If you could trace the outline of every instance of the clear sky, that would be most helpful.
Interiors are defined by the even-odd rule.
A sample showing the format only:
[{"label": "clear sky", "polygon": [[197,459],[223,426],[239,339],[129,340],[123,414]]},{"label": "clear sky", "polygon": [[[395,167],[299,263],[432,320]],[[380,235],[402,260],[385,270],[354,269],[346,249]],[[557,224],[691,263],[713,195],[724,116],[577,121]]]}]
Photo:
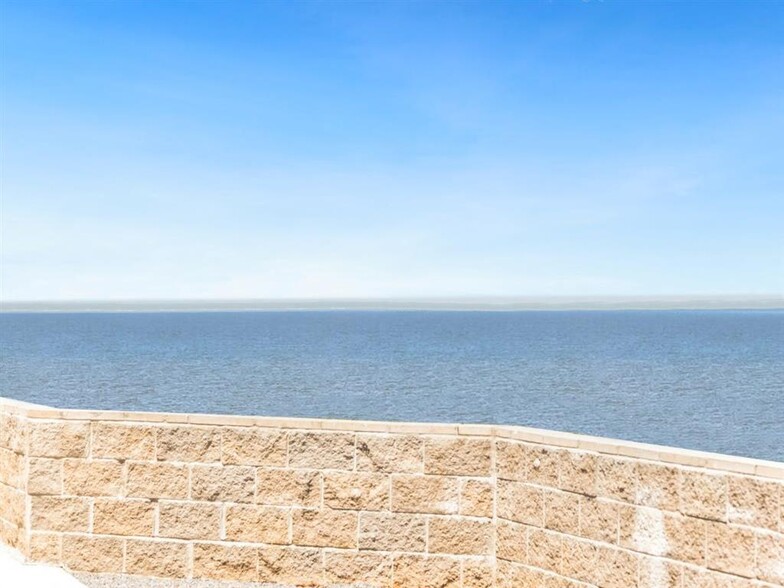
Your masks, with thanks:
[{"label": "clear sky", "polygon": [[9,300],[159,298],[337,297],[494,295],[621,295],[779,293],[784,290],[784,2],[387,2],[133,2],[57,3],[4,0],[0,5],[2,51],[2,299]]}]

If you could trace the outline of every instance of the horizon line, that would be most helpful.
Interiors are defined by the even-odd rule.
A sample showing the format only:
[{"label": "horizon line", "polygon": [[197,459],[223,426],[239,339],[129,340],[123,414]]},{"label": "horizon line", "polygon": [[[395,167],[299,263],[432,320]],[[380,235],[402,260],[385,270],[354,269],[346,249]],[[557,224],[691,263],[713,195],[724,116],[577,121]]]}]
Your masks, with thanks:
[{"label": "horizon line", "polygon": [[433,296],[411,297],[328,297],[205,299],[112,299],[0,301],[0,313],[27,312],[184,312],[333,310],[439,310],[486,311],[545,310],[773,310],[784,309],[784,294],[684,295],[528,296]]}]

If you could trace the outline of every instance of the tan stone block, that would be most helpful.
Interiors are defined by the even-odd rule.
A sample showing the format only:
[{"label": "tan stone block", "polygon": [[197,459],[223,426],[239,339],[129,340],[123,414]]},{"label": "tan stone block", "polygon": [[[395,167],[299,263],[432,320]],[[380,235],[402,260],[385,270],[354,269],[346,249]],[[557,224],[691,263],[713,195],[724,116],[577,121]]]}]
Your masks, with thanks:
[{"label": "tan stone block", "polygon": [[607,543],[616,544],[618,540],[619,516],[617,503],[599,498],[585,498],[580,505],[580,524],[579,535],[586,538]]},{"label": "tan stone block", "polygon": [[44,496],[34,496],[31,500],[31,529],[42,531],[77,532],[84,532],[88,531],[89,509],[89,502],[82,498],[68,498]]},{"label": "tan stone block", "polygon": [[572,579],[591,584],[595,584],[598,574],[598,564],[599,548],[596,544],[581,540],[569,537],[564,537],[563,540],[561,571],[562,575]]},{"label": "tan stone block", "polygon": [[527,550],[527,527],[523,525],[502,520],[498,520],[497,524],[496,549],[496,556],[501,559],[513,561],[520,563],[526,563],[528,559]]},{"label": "tan stone block", "polygon": [[492,560],[481,561],[466,559],[462,561],[462,584],[463,588],[494,588],[495,584],[495,579],[494,566]]},{"label": "tan stone block", "polygon": [[494,509],[494,487],[492,482],[484,480],[471,480],[462,480],[460,488],[460,500],[459,511],[461,515],[484,517],[492,517]]},{"label": "tan stone block", "polygon": [[359,585],[370,588],[389,588],[392,584],[392,556],[387,554],[344,552],[325,552],[325,582],[343,585]]},{"label": "tan stone block", "polygon": [[23,488],[25,479],[25,469],[27,461],[24,455],[5,449],[0,449],[0,482],[7,484],[15,488]]},{"label": "tan stone block", "polygon": [[551,588],[548,584],[546,575],[517,563],[503,560],[497,560],[496,581],[495,587],[500,588]]},{"label": "tan stone block", "polygon": [[683,573],[683,588],[748,588],[751,583],[748,579],[729,575],[717,572],[696,568],[684,567],[682,571]]},{"label": "tan stone block", "polygon": [[424,442],[421,437],[414,435],[385,435],[359,434],[357,440],[357,470],[362,471],[393,473],[423,473],[423,452]]},{"label": "tan stone block", "polygon": [[253,582],[258,579],[258,550],[252,547],[201,543],[193,543],[193,577],[199,579],[230,580],[248,582]]},{"label": "tan stone block", "polygon": [[424,552],[426,548],[426,521],[425,517],[414,515],[395,513],[361,513],[359,523],[359,549],[386,551]]},{"label": "tan stone block", "polygon": [[136,575],[151,577],[158,577],[183,579],[188,577],[188,543],[156,540],[137,540],[129,539],[126,544],[126,573]]},{"label": "tan stone block", "polygon": [[318,472],[312,472],[288,470],[257,469],[257,489],[256,502],[260,504],[286,506],[316,507],[320,505],[322,490],[322,475]]},{"label": "tan stone block", "polygon": [[459,588],[461,583],[460,559],[443,556],[431,556],[399,555],[394,558],[394,588]]},{"label": "tan stone block", "polygon": [[29,432],[29,455],[35,457],[86,457],[89,432],[89,424],[78,422],[60,422],[30,421]]},{"label": "tan stone block", "polygon": [[357,513],[345,511],[297,509],[292,512],[292,542],[298,546],[313,547],[322,547],[357,548],[358,520]]},{"label": "tan stone block", "polygon": [[30,458],[27,490],[29,494],[34,495],[38,494],[43,495],[57,495],[61,494],[63,481],[62,464],[62,460],[57,459],[37,458]]},{"label": "tan stone block", "polygon": [[438,476],[395,475],[392,479],[392,511],[403,512],[441,514],[457,514],[459,506],[459,487],[457,479]]},{"label": "tan stone block", "polygon": [[596,463],[596,491],[598,496],[621,501],[634,502],[635,496],[637,470],[636,461],[605,456],[599,456]]},{"label": "tan stone block", "polygon": [[528,528],[528,563],[533,566],[556,573],[560,573],[564,536],[553,532],[532,528]]},{"label": "tan stone block", "polygon": [[62,561],[64,566],[69,569],[75,571],[98,573],[121,573],[123,569],[123,540],[116,538],[101,538],[82,535],[64,535],[62,542]]},{"label": "tan stone block", "polygon": [[757,534],[757,566],[756,573],[757,577],[764,581],[777,585],[784,586],[784,539],[781,535],[769,534]]},{"label": "tan stone block", "polygon": [[681,470],[679,486],[679,511],[686,515],[721,521],[727,521],[727,475],[685,470]]},{"label": "tan stone block", "polygon": [[289,511],[283,508],[251,505],[226,505],[226,511],[225,532],[227,541],[274,544],[289,544]]},{"label": "tan stone block", "polygon": [[557,451],[540,445],[509,441],[496,441],[496,466],[498,478],[521,481],[555,487],[558,483],[559,455]]},{"label": "tan stone block", "polygon": [[474,476],[489,476],[491,472],[491,441],[486,439],[478,439],[459,437],[449,437],[445,438],[426,438],[425,443],[424,470],[426,474]]},{"label": "tan stone block", "polygon": [[559,487],[565,490],[590,496],[596,496],[597,458],[595,454],[580,452],[572,450],[565,450],[558,453],[559,479]]},{"label": "tan stone block", "polygon": [[259,550],[259,581],[288,585],[307,586],[322,586],[324,576],[322,551],[315,549],[266,547]]},{"label": "tan stone block", "polygon": [[119,462],[110,460],[96,460],[66,459],[63,463],[63,489],[65,494],[83,496],[120,496],[123,489],[123,466]]},{"label": "tan stone block", "polygon": [[157,459],[164,461],[191,462],[208,463],[221,461],[221,434],[220,429],[211,427],[189,426],[180,425],[159,427],[157,431]]},{"label": "tan stone block", "polygon": [[729,522],[768,529],[776,531],[778,527],[778,520],[779,500],[778,495],[780,484],[756,478],[735,476],[728,476],[728,482],[729,500],[728,517]]},{"label": "tan stone block", "polygon": [[23,453],[27,451],[29,435],[29,429],[33,426],[28,424],[27,419],[8,414],[3,414],[0,409],[0,447],[4,448],[17,453]]},{"label": "tan stone block", "polygon": [[29,558],[33,562],[59,565],[61,560],[61,535],[52,533],[39,533],[35,532],[31,534],[29,544]]},{"label": "tan stone block", "polygon": [[93,532],[97,534],[110,535],[141,536],[152,536],[154,525],[155,507],[153,503],[142,499],[135,500],[131,499],[100,499],[95,501],[93,509]]},{"label": "tan stone block", "polygon": [[17,526],[21,526],[24,521],[26,508],[25,502],[26,498],[25,493],[0,483],[0,517]]},{"label": "tan stone block", "polygon": [[291,432],[288,437],[289,457],[289,467],[301,468],[353,470],[355,459],[355,434],[345,433],[299,432]]},{"label": "tan stone block", "polygon": [[241,465],[274,466],[285,467],[287,460],[287,435],[284,431],[254,428],[225,428],[222,432],[222,439],[223,447],[222,460],[224,464]]},{"label": "tan stone block", "polygon": [[210,466],[194,465],[191,470],[191,495],[194,500],[242,502],[250,503],[254,501],[256,471],[253,467],[237,466]]},{"label": "tan stone block", "polygon": [[639,586],[642,588],[680,588],[683,574],[683,566],[674,562],[664,559],[656,557],[650,557],[642,556],[640,560],[640,566],[639,568],[640,576]]},{"label": "tan stone block", "polygon": [[93,423],[92,436],[92,458],[104,458],[124,460],[154,460],[156,456],[155,447],[156,428],[150,426],[120,423],[102,422]]},{"label": "tan stone block", "polygon": [[184,539],[220,540],[221,515],[220,505],[208,502],[163,502],[159,504],[159,525],[158,535],[162,537]]},{"label": "tan stone block", "polygon": [[544,526],[544,490],[521,482],[497,480],[497,516],[506,519],[535,526]]},{"label": "tan stone block", "polygon": [[596,570],[594,578],[597,585],[607,588],[632,588],[638,585],[640,562],[640,556],[630,552],[612,547],[597,546]]},{"label": "tan stone block", "polygon": [[580,495],[564,492],[553,492],[545,492],[545,527],[549,529],[572,535],[578,535],[579,531],[579,515],[581,499]]},{"label": "tan stone block", "polygon": [[388,475],[368,473],[327,473],[324,477],[324,503],[329,507],[335,509],[368,510],[388,510],[390,505],[390,480]]},{"label": "tan stone block", "polygon": [[638,508],[629,506],[621,509],[620,516],[620,546],[656,556],[664,556],[697,565],[705,565],[706,524],[704,520],[661,511],[657,509],[647,508]]},{"label": "tan stone block", "polygon": [[709,568],[740,576],[751,577],[755,576],[755,559],[756,539],[753,531],[720,523],[709,523],[707,534],[707,564]]},{"label": "tan stone block", "polygon": [[188,498],[189,475],[187,466],[165,462],[154,463],[150,462],[128,463],[126,494],[130,497],[155,498],[184,499]]},{"label": "tan stone block", "polygon": [[634,499],[635,503],[642,506],[646,506],[673,511],[677,510],[679,505],[679,468],[660,464],[644,462],[636,462],[636,474],[637,480]]},{"label": "tan stone block", "polygon": [[459,517],[431,517],[428,523],[428,551],[432,553],[439,553],[459,555],[489,555],[492,551],[494,530],[491,522]]}]

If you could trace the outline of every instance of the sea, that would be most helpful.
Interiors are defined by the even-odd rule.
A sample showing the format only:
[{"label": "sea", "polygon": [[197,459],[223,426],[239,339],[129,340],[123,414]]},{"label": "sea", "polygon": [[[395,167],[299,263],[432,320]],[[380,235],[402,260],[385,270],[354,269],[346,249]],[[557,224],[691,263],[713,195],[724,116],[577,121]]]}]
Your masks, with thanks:
[{"label": "sea", "polygon": [[0,314],[0,395],[62,408],[215,413],[375,420],[513,424],[784,461],[784,310],[431,311],[309,310],[301,311],[175,312],[17,312]]}]

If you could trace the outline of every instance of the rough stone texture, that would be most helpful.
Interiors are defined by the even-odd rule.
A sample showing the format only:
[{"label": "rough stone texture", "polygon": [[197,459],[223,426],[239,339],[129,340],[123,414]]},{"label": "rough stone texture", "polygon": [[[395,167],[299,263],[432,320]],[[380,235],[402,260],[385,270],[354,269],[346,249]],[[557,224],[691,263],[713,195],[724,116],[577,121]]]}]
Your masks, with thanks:
[{"label": "rough stone texture", "polygon": [[423,455],[424,441],[421,437],[413,435],[367,435],[358,435],[357,442],[357,470],[362,471],[393,473],[421,473],[423,469]]},{"label": "rough stone texture", "polygon": [[325,557],[325,582],[345,585],[361,583],[362,586],[377,588],[385,588],[392,585],[392,556],[388,554],[341,552],[326,552]]},{"label": "rough stone texture", "polygon": [[359,524],[359,548],[380,551],[424,552],[426,548],[426,517],[399,513],[361,513]]},{"label": "rough stone texture", "polygon": [[319,505],[321,500],[322,477],[319,472],[289,470],[259,469],[257,473],[257,479],[256,502],[260,504],[286,506],[314,507]]},{"label": "rough stone texture", "polygon": [[90,460],[66,459],[63,463],[63,489],[65,494],[80,496],[118,496],[122,493],[123,481],[123,466],[118,461],[110,460]]},{"label": "rough stone texture", "polygon": [[327,473],[324,478],[324,502],[326,506],[336,509],[366,510],[370,511],[379,510],[389,510],[390,502],[390,481],[388,476],[379,474],[359,473]]},{"label": "rough stone texture", "polygon": [[212,427],[182,426],[171,426],[158,429],[157,442],[157,459],[165,461],[192,462],[207,463],[221,461],[221,429]]},{"label": "rough stone texture", "polygon": [[680,473],[680,511],[687,515],[726,522],[727,514],[727,485],[728,477],[722,474],[708,473],[683,469]]},{"label": "rough stone texture", "polygon": [[125,460],[154,460],[156,449],[156,429],[150,426],[119,423],[100,423],[93,423],[92,434],[92,457]]},{"label": "rough stone texture", "polygon": [[258,565],[259,581],[264,582],[277,582],[283,584],[298,584],[303,586],[322,585],[323,581],[323,556],[320,550],[314,549],[269,547],[260,549],[258,553]]},{"label": "rough stone texture", "polygon": [[85,423],[59,422],[36,422],[29,428],[29,451],[31,457],[51,457],[55,458],[72,457],[86,457],[89,434],[89,424]]},{"label": "rough stone texture", "polygon": [[188,545],[180,542],[144,540],[128,540],[126,544],[125,567],[126,573],[130,574],[159,577],[181,578],[187,576],[188,568]]},{"label": "rough stone texture", "polygon": [[220,505],[212,502],[163,502],[159,504],[158,525],[158,535],[162,537],[181,539],[220,540],[221,510]]},{"label": "rough stone texture", "polygon": [[708,523],[707,559],[709,568],[739,576],[750,577],[755,576],[755,563],[756,537],[753,531],[743,528],[717,523]]},{"label": "rough stone texture", "polygon": [[140,499],[101,499],[95,501],[93,508],[93,533],[107,535],[137,536],[148,537],[152,536],[154,530],[155,506],[152,502]]},{"label": "rough stone texture", "polygon": [[64,535],[62,546],[62,562],[66,568],[77,571],[114,573],[123,571],[124,563],[124,542],[118,538],[95,537],[80,535]]},{"label": "rough stone texture", "polygon": [[232,466],[204,466],[198,465],[191,468],[191,497],[196,500],[226,502],[253,502],[255,494],[256,469],[250,467]]},{"label": "rough stone texture", "polygon": [[289,434],[288,444],[289,458],[289,466],[299,468],[354,470],[355,445],[355,434],[338,433],[296,432]]},{"label": "rough stone texture", "polygon": [[327,509],[317,510],[299,509],[292,512],[292,542],[297,545],[319,547],[356,548],[357,544],[358,514],[352,512],[334,511]]},{"label": "rough stone texture", "polygon": [[617,502],[603,499],[589,499],[581,500],[580,507],[580,522],[579,535],[586,538],[611,544],[616,544],[618,540],[619,524],[619,507]]},{"label": "rough stone texture", "polygon": [[442,517],[432,517],[428,523],[428,550],[432,553],[445,553],[459,555],[490,555],[492,551],[494,530],[491,522],[464,518]]},{"label": "rough stone texture", "polygon": [[544,493],[542,489],[519,482],[514,482],[503,480],[497,480],[497,511],[498,517],[535,526],[544,526]]},{"label": "rough stone texture", "polygon": [[528,559],[527,536],[527,526],[507,521],[499,521],[497,526],[496,541],[496,557],[499,558],[520,563],[526,563]]},{"label": "rough stone texture", "polygon": [[392,510],[401,512],[444,514],[454,514],[458,512],[459,506],[459,488],[458,479],[436,476],[412,476],[402,475],[392,477]]},{"label": "rough stone texture", "polygon": [[201,543],[194,543],[193,548],[193,577],[222,580],[257,581],[258,550],[252,547]]},{"label": "rough stone texture", "polygon": [[289,511],[283,508],[248,505],[227,505],[225,513],[225,537],[227,541],[273,544],[289,544]]},{"label": "rough stone texture", "polygon": [[495,490],[492,482],[485,480],[480,480],[470,479],[461,482],[459,511],[461,515],[484,517],[493,517],[495,498]]},{"label": "rough stone texture", "polygon": [[612,457],[600,456],[596,461],[596,492],[599,497],[634,503],[636,484],[636,474],[635,461],[628,459],[621,459]]},{"label": "rough stone texture", "polygon": [[596,483],[597,475],[596,471],[597,457],[595,454],[565,450],[558,453],[559,477],[559,487],[565,490],[592,496],[596,496]]},{"label": "rough stone texture", "polygon": [[63,461],[58,459],[36,458],[29,459],[28,485],[27,490],[29,494],[54,495],[59,495],[63,487]]},{"label": "rough stone texture", "polygon": [[34,496],[31,500],[31,529],[66,532],[87,532],[89,523],[89,501],[83,498],[69,497],[54,497]]},{"label": "rough stone texture", "polygon": [[460,586],[461,576],[460,561],[453,558],[434,556],[401,555],[394,559],[394,584],[396,588],[456,588]]},{"label": "rough stone texture", "polygon": [[636,504],[672,511],[678,510],[679,502],[679,469],[668,465],[645,462],[638,462],[635,467],[636,473],[636,483],[634,500]]},{"label": "rough stone texture", "polygon": [[491,441],[487,439],[475,439],[456,437],[452,438],[439,438],[425,439],[425,455],[424,466],[426,474],[472,476],[489,476],[491,469]]},{"label": "rough stone texture", "polygon": [[280,431],[252,428],[225,428],[222,433],[222,460],[224,464],[237,465],[278,466],[282,467],[286,466],[287,456],[287,439],[286,434]]},{"label": "rough stone texture", "polygon": [[189,494],[189,476],[188,467],[184,465],[167,463],[140,462],[140,463],[128,463],[126,491],[127,496],[143,498],[165,499],[187,499]]},{"label": "rough stone texture", "polygon": [[733,523],[763,528],[774,531],[778,529],[779,518],[777,514],[780,508],[777,496],[779,485],[773,482],[768,482],[751,477],[729,476],[728,481],[729,500],[728,507],[728,522]]}]

